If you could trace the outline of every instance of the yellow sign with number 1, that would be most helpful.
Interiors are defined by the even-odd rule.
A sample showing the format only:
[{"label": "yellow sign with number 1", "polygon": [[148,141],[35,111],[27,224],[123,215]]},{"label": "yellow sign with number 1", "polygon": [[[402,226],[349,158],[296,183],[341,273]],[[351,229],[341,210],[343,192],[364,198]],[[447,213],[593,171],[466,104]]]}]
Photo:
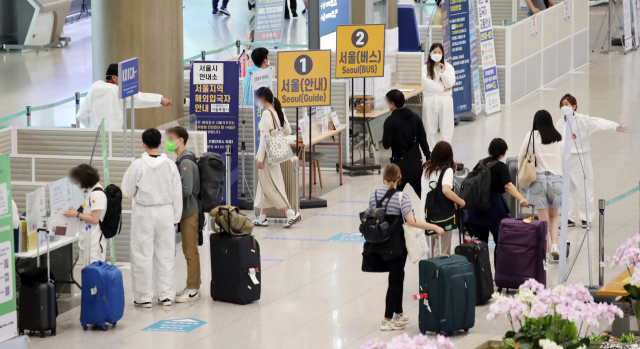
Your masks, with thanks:
[{"label": "yellow sign with number 1", "polygon": [[277,95],[283,107],[329,106],[331,103],[331,50],[317,50],[315,51],[282,51],[278,52],[278,88]]},{"label": "yellow sign with number 1", "polygon": [[385,29],[384,25],[338,25],[337,30],[336,67],[336,78],[380,77],[384,76],[385,36]]}]

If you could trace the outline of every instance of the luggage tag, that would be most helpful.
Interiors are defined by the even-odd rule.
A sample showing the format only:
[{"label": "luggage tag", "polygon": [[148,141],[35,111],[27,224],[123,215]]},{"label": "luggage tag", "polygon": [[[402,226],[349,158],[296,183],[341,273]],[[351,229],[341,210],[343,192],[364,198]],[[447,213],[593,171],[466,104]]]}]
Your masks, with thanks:
[{"label": "luggage tag", "polygon": [[258,272],[258,268],[252,268],[248,270],[248,273],[253,283],[256,284],[256,285],[260,283],[257,279],[256,274]]},{"label": "luggage tag", "polygon": [[[427,308],[429,312],[433,312],[432,311],[429,305],[428,298],[428,293],[420,293],[416,295],[413,295],[413,299],[415,300],[419,300],[423,299],[423,303]],[[422,292],[422,287],[420,287],[420,288]]]},{"label": "luggage tag", "polygon": [[534,217],[527,217],[523,219],[523,223],[530,224],[534,219]]}]

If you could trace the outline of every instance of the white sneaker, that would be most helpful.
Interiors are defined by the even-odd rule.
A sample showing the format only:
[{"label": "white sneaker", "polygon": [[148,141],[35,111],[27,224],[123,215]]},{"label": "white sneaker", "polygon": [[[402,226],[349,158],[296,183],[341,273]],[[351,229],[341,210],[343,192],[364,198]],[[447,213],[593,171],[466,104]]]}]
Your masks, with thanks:
[{"label": "white sneaker", "polygon": [[180,296],[184,294],[187,290],[188,292],[188,289],[186,285],[185,288],[180,291],[179,290],[176,294],[176,296]]},{"label": "white sneaker", "polygon": [[393,322],[394,321],[403,325],[407,325],[410,323],[410,319],[404,315],[394,314],[393,318]]},{"label": "white sneaker", "polygon": [[256,219],[251,222],[255,225],[253,226],[268,226],[268,221],[265,217],[265,220],[261,222],[260,220],[259,222],[259,218]]},{"label": "white sneaker", "polygon": [[558,245],[556,244],[552,244],[551,250],[551,254],[553,258],[554,262],[555,261],[559,260],[559,252]]},{"label": "white sneaker", "polygon": [[158,304],[165,306],[170,306],[172,305],[172,301],[171,300],[167,298],[168,299],[160,300],[162,299],[158,299]]},{"label": "white sneaker", "polygon": [[299,212],[296,212],[296,215],[292,218],[287,220],[287,222],[284,226],[284,228],[288,228],[290,227],[297,222],[301,220],[301,217]]},{"label": "white sneaker", "polygon": [[175,298],[175,302],[178,303],[183,303],[197,301],[200,297],[199,289],[191,289],[181,295],[180,295]]},{"label": "white sneaker", "polygon": [[399,323],[392,319],[391,321],[387,321],[386,319],[383,319],[380,327],[381,331],[383,331],[404,330],[405,326]]}]

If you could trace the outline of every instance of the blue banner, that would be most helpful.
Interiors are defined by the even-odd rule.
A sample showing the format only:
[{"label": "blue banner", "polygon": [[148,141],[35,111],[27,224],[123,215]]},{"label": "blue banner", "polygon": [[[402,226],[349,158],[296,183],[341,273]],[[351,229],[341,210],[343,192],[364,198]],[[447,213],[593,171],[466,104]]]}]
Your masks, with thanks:
[{"label": "blue banner", "polygon": [[254,34],[254,42],[271,43],[280,43],[282,40],[282,34],[284,22],[284,15],[286,4],[285,0],[257,0],[256,2]]},{"label": "blue banner", "polygon": [[454,114],[466,113],[472,111],[472,82],[470,42],[469,5],[468,0],[444,0],[442,5],[443,37],[444,56],[454,68],[456,72],[456,82],[452,89],[454,106]]},{"label": "blue banner", "polygon": [[323,1],[321,0],[319,4],[320,8],[319,13],[319,35],[323,36],[336,31],[338,25],[346,25],[350,24],[350,15],[349,6],[350,8],[349,0],[329,0]]},{"label": "blue banner", "polygon": [[471,58],[470,63],[470,67],[472,75],[472,80],[474,103],[474,111],[477,116],[482,110],[482,102],[480,86],[478,63],[478,58],[477,41],[475,17],[474,4],[474,0],[469,0],[469,22],[470,50]]},{"label": "blue banner", "polygon": [[134,95],[138,93],[139,91],[138,64],[138,58],[133,58],[126,61],[119,62],[118,66],[119,94],[119,98],[123,99]]},{"label": "blue banner", "polygon": [[200,61],[193,61],[191,68],[190,91],[190,114],[195,115],[198,131],[207,131],[207,151],[220,154],[226,164],[225,146],[230,145],[232,150],[230,169],[231,175],[231,203],[226,203],[226,192],[223,192],[221,205],[237,205],[238,178],[238,157],[239,147],[238,143],[239,97],[239,63],[234,61],[222,62]]}]

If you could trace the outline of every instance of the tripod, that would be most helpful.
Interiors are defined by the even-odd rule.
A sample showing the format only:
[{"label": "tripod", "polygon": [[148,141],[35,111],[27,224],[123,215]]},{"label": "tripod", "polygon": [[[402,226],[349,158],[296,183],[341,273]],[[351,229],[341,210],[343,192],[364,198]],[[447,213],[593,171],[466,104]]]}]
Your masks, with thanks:
[{"label": "tripod", "polygon": [[82,17],[83,13],[88,13],[90,17],[91,13],[91,11],[88,7],[86,3],[86,0],[82,0],[81,8],[80,13],[76,22],[80,20]]},{"label": "tripod", "polygon": [[[617,13],[617,5],[614,0],[609,0],[607,10],[603,19],[591,52],[594,52],[595,46],[596,46],[605,21],[608,21],[608,26],[607,33],[602,44],[600,54],[616,53],[614,54],[620,53],[617,51],[612,51],[611,48],[612,37],[611,36],[612,12],[613,12],[613,19],[617,19],[619,24],[621,21]],[[606,50],[604,50],[605,42],[608,45]]]}]

